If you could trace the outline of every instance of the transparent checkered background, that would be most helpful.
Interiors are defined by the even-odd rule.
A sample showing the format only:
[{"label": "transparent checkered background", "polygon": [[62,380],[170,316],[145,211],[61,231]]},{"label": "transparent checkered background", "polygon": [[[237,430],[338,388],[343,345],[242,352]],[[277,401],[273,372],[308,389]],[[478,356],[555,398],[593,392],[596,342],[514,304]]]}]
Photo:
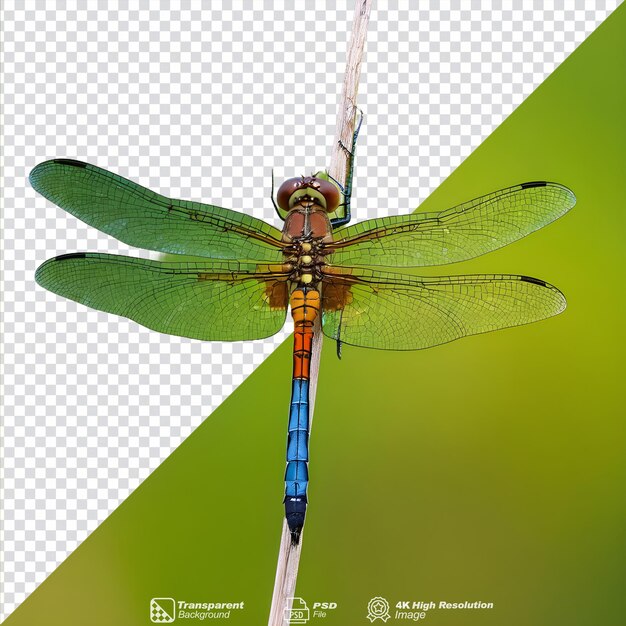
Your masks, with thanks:
[{"label": "transparent checkered background", "polygon": [[[263,360],[286,335],[262,342],[209,344],[156,334],[124,319],[90,310],[44,291],[34,283],[33,272],[46,258],[69,251],[130,252],[126,246],[84,225],[38,196],[27,183],[28,171],[38,162],[58,156],[90,161],[173,197],[208,201],[248,212],[276,224],[268,194],[272,166],[278,179],[323,168],[329,155],[353,1],[277,2],[211,2],[211,10],[169,9],[169,3],[140,0],[131,11],[110,2],[4,1],[4,164],[2,299],[4,354],[3,403],[3,616],[11,612]],[[543,3],[524,1],[497,3],[456,1],[441,8],[434,2],[375,3],[358,101],[367,114],[359,147],[354,207],[358,218],[412,211],[617,6],[617,1]]]}]

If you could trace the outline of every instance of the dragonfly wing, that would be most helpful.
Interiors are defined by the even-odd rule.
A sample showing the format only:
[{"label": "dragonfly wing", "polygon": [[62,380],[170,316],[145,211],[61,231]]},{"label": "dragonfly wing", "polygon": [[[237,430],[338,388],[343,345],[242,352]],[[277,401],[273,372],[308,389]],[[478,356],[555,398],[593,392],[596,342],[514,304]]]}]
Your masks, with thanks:
[{"label": "dragonfly wing", "polygon": [[259,339],[275,334],[284,324],[288,300],[287,279],[282,266],[265,265],[227,261],[208,261],[204,263],[169,263],[122,256],[94,253],[67,254],[48,260],[39,267],[36,273],[36,281],[48,290],[96,309],[127,317],[151,329],[164,333],[197,339],[226,341]]},{"label": "dragonfly wing", "polygon": [[366,265],[408,267],[439,265],[462,261],[490,252],[515,241],[541,228],[562,216],[574,206],[576,199],[572,191],[560,184],[547,182],[534,182],[518,185],[492,193],[441,212],[423,213],[372,219],[338,230],[334,242],[326,247],[330,252],[328,263],[335,265]]},{"label": "dragonfly wing", "polygon": [[196,202],[171,199],[96,166],[68,159],[55,159],[37,165],[30,174],[30,181],[34,189],[51,201],[88,224],[132,246],[157,251],[213,258],[255,260],[280,263],[282,246],[280,231],[259,219],[232,210]]},{"label": "dragonfly wing", "polygon": [[541,280],[519,275],[485,275],[422,277],[380,271],[364,267],[341,268],[326,267],[322,296],[324,335],[349,345],[390,350],[415,350],[442,344],[466,336],[524,324],[544,319],[562,312],[566,305],[565,297],[558,289]]}]

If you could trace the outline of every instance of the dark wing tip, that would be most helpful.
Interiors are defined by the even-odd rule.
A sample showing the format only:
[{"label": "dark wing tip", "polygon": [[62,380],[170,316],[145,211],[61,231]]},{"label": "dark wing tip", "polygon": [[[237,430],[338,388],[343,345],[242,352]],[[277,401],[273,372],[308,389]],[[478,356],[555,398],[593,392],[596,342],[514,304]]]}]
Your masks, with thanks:
[{"label": "dark wing tip", "polygon": [[31,171],[29,175],[29,182],[34,189],[41,193],[40,189],[38,188],[40,176],[53,165],[66,165],[82,169],[86,169],[89,165],[88,163],[72,159],[58,158],[42,162],[35,166]]},{"label": "dark wing tip", "polygon": [[542,187],[546,187],[557,188],[561,190],[566,193],[569,197],[569,205],[566,210],[569,210],[575,206],[577,200],[575,195],[573,191],[565,185],[558,183],[547,181],[528,181],[530,182],[521,183],[520,186],[521,189],[525,189]]},{"label": "dark wing tip", "polygon": [[44,287],[48,288],[43,282],[45,278],[45,274],[52,264],[72,259],[80,259],[89,257],[89,253],[82,252],[80,253],[72,253],[64,254],[48,259],[38,267],[35,273],[35,279],[37,283]]},{"label": "dark wing tip", "polygon": [[519,277],[522,281],[538,285],[543,287],[547,287],[550,285],[544,281],[543,280],[523,275]]},{"label": "dark wing tip", "polygon": [[88,254],[83,252],[81,253],[69,253],[60,255],[52,258],[50,261],[58,261],[70,259],[75,258],[85,258],[89,255]]},{"label": "dark wing tip", "polygon": [[57,164],[67,165],[76,167],[81,168],[87,168],[89,164],[84,162],[73,159],[59,158],[61,159],[54,159],[50,162]]},{"label": "dark wing tip", "polygon": [[520,281],[529,283],[547,289],[552,295],[558,303],[558,308],[553,315],[559,314],[565,310],[567,306],[567,301],[564,294],[555,286],[541,279],[523,275],[517,276]]}]

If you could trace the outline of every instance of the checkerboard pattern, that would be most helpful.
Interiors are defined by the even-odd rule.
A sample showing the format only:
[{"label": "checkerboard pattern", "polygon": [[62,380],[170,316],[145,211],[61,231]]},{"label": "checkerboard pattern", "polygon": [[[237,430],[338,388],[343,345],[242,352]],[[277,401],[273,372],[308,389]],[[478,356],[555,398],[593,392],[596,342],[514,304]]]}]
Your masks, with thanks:
[{"label": "checkerboard pattern", "polygon": [[[27,184],[28,171],[38,162],[58,156],[90,161],[173,197],[206,201],[247,212],[276,224],[269,196],[271,168],[279,179],[324,168],[330,151],[353,4],[326,0],[282,1],[210,2],[211,9],[172,9],[169,3],[140,0],[130,9],[102,0],[89,3],[5,0],[3,12],[4,99],[2,311],[4,350],[3,407],[2,613],[6,616],[95,529],[286,336],[284,332],[267,341],[243,343],[205,343],[156,334],[124,319],[93,311],[38,288],[32,279],[37,266],[50,256],[73,251],[131,252],[126,246],[86,226],[38,196]],[[619,2],[454,2],[391,3],[415,8],[399,10],[374,6],[358,102],[366,116],[359,146],[353,209],[357,219],[411,211],[606,18]]]},{"label": "checkerboard pattern", "polygon": [[171,598],[153,598],[150,603],[150,620],[154,623],[172,623],[175,619],[175,601]]}]

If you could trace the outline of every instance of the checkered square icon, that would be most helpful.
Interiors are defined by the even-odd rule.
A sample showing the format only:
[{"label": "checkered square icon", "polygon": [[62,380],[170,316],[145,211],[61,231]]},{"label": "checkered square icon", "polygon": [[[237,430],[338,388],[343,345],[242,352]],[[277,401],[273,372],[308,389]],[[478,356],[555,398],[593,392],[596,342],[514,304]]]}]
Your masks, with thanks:
[{"label": "checkered square icon", "polygon": [[172,623],[175,619],[175,600],[172,598],[152,598],[150,602],[150,620],[154,623]]}]

